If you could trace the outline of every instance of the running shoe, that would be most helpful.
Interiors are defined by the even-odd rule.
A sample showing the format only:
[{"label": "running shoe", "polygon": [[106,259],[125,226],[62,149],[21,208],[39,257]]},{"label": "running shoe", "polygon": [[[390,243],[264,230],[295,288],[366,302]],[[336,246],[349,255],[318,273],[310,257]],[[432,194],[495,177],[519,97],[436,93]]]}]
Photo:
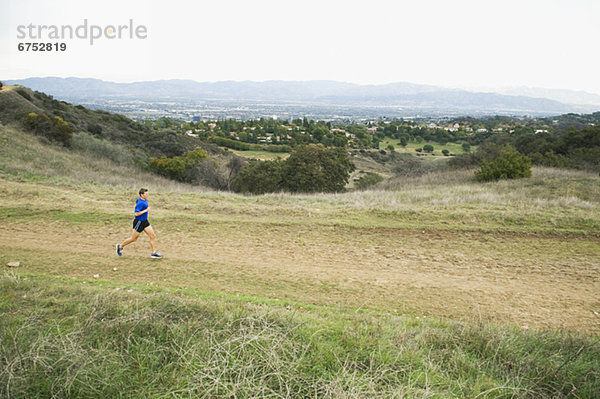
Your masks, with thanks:
[{"label": "running shoe", "polygon": [[161,258],[164,256],[156,252],[151,254],[151,258]]},{"label": "running shoe", "polygon": [[120,244],[116,244],[116,251],[119,256],[122,256],[122,250],[120,246]]}]

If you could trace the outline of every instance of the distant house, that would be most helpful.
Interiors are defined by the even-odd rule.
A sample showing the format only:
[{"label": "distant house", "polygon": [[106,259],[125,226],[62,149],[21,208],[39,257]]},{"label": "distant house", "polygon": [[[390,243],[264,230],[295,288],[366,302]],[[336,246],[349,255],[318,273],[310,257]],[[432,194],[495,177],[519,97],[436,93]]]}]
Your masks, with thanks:
[{"label": "distant house", "polygon": [[373,134],[375,134],[377,132],[377,128],[375,127],[371,127],[366,129],[368,133]]},{"label": "distant house", "polygon": [[480,128],[479,130],[478,128],[476,132],[479,133],[484,133],[488,132],[488,129],[484,128]]},{"label": "distant house", "polygon": [[535,130],[535,134],[544,133],[548,133],[548,130],[544,129],[537,129],[539,130]]}]

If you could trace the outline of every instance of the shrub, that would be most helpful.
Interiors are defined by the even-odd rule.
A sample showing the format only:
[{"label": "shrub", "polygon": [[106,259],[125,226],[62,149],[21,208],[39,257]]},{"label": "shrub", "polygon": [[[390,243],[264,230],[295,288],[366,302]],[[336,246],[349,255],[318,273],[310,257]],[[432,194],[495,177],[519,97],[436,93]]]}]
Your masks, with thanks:
[{"label": "shrub", "polygon": [[377,184],[384,180],[383,177],[376,173],[372,172],[368,172],[357,179],[355,179],[355,184],[357,189],[362,190],[366,189],[369,187]]},{"label": "shrub", "polygon": [[423,151],[430,153],[432,153],[434,151],[434,147],[432,145],[428,144],[427,144],[423,146]]},{"label": "shrub", "polygon": [[31,97],[24,89],[20,88],[15,91],[24,98],[28,100],[28,101],[32,101],[32,99]]},{"label": "shrub", "polygon": [[59,116],[50,117],[44,114],[38,114],[31,112],[24,117],[23,116],[22,122],[26,129],[36,134],[58,142],[69,147],[73,134],[73,130],[70,125]]},{"label": "shrub", "polygon": [[445,149],[444,150],[443,148],[442,153],[444,156],[449,156],[450,152],[449,154],[449,150]]},{"label": "shrub", "polygon": [[288,153],[292,151],[292,147],[288,145],[267,145],[262,147],[261,148],[261,149],[268,152],[281,153]]},{"label": "shrub", "polygon": [[209,142],[213,143],[218,145],[237,150],[246,151],[251,150],[251,146],[250,144],[222,137],[210,137]]},{"label": "shrub", "polygon": [[502,179],[510,179],[527,177],[531,177],[531,160],[526,156],[519,153],[513,148],[507,146],[502,151],[498,157],[494,161],[490,162],[484,159],[481,164],[481,169],[475,172],[476,179],[479,181],[490,181]]},{"label": "shrub", "polygon": [[100,125],[96,124],[88,124],[87,129],[90,133],[97,135],[101,135],[102,131],[102,127]]},{"label": "shrub", "polygon": [[231,187],[234,191],[239,192],[257,194],[261,194],[280,191],[283,187],[284,173],[284,161],[279,159],[272,161],[260,161],[254,160],[240,171],[231,183]]},{"label": "shrub", "polygon": [[158,158],[154,158],[149,162],[148,167],[151,171],[169,178],[184,182],[190,182],[193,180],[192,171],[203,160],[207,157],[206,152],[200,148],[196,148],[195,150],[186,152],[183,156],[175,156],[171,158],[164,157]]},{"label": "shrub", "polygon": [[570,166],[570,159],[560,154],[557,154],[552,151],[542,154],[538,152],[528,155],[534,165],[539,165],[553,167],[566,167]]}]

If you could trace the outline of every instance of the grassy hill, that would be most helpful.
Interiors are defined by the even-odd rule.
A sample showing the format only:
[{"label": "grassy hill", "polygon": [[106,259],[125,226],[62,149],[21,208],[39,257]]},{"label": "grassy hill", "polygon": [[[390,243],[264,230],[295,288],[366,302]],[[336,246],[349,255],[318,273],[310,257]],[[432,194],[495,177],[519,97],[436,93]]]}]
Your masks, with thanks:
[{"label": "grassy hill", "polygon": [[66,102],[56,100],[46,94],[18,86],[4,86],[0,91],[0,121],[5,124],[24,128],[23,119],[30,112],[46,115],[50,117],[60,117],[69,125],[76,134],[90,136],[95,139],[104,140],[128,149],[133,154],[133,158],[139,163],[145,164],[149,157],[172,156],[180,155],[204,144],[199,140],[191,136],[173,134],[172,132],[156,131],[148,128],[122,115],[112,114],[105,111],[88,109],[82,106],[75,106]]},{"label": "grassy hill", "polygon": [[[600,390],[600,305],[598,301],[600,265],[600,179],[595,173],[535,167],[531,179],[476,184],[471,171],[426,173],[419,177],[397,177],[384,184],[384,190],[324,195],[287,195],[242,196],[169,181],[138,170],[119,157],[115,143],[75,135],[72,150],[43,141],[13,124],[0,125],[0,397],[342,397],[593,398]],[[114,254],[114,245],[130,235],[132,206],[140,185],[150,188],[151,219],[164,260],[150,260],[147,236],[126,249],[123,258]],[[19,107],[37,106],[35,101],[24,102],[10,95]],[[93,144],[105,150],[86,151]]]}]

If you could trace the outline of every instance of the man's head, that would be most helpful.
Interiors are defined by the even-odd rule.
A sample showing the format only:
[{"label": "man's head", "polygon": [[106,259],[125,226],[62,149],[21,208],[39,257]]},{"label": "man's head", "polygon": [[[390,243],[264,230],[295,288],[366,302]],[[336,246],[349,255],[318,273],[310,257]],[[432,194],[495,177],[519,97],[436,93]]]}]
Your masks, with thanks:
[{"label": "man's head", "polygon": [[139,191],[140,198],[147,200],[148,196],[148,189],[142,188]]}]

